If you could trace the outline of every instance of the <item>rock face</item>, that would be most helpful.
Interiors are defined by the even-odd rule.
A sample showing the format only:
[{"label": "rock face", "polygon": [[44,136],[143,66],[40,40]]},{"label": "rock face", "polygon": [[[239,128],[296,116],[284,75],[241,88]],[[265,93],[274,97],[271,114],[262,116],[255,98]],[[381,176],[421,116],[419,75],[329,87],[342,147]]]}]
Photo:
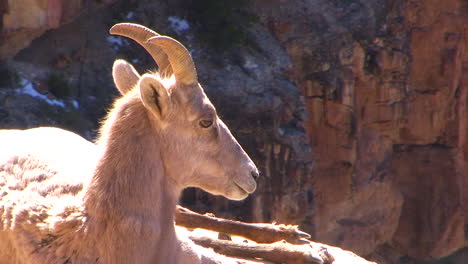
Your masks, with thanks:
[{"label": "rock face", "polygon": [[22,49],[28,46],[33,40],[41,35],[47,30],[56,28],[65,23],[69,22],[77,17],[81,13],[87,9],[94,9],[98,4],[94,2],[103,2],[108,3],[113,0],[98,1],[92,0],[0,0],[0,60],[14,56]]},{"label": "rock face", "polygon": [[258,9],[268,14],[265,22],[291,57],[293,68],[289,76],[300,88],[307,106],[308,118],[306,127],[313,148],[315,165],[309,180],[314,187],[315,204],[313,221],[316,239],[351,249],[362,254],[385,251],[389,248],[396,248],[394,260],[387,263],[404,263],[405,259],[432,259],[450,255],[457,249],[466,246],[466,221],[467,197],[465,189],[468,173],[465,168],[466,97],[467,27],[468,17],[467,6],[461,1],[298,1],[294,7],[285,2],[281,8],[273,8],[266,1],[258,1]]},{"label": "rock face", "polygon": [[[435,1],[409,0],[336,0],[280,1],[254,0],[246,12],[256,15],[257,21],[245,29],[251,41],[243,46],[230,47],[220,51],[197,38],[197,24],[189,22],[191,28],[182,27],[188,9],[184,1],[121,1],[111,10],[100,10],[45,34],[31,46],[14,57],[17,52],[46,30],[68,21],[87,8],[94,9],[101,1],[67,1],[66,7],[61,0],[0,0],[0,13],[3,17],[0,47],[0,58],[12,58],[18,74],[38,83],[56,72],[63,73],[72,89],[71,95],[83,108],[78,112],[91,120],[104,113],[103,108],[114,92],[109,74],[112,60],[118,57],[128,58],[143,72],[154,65],[136,44],[105,36],[109,26],[116,22],[131,21],[143,24],[175,37],[187,45],[192,52],[199,71],[200,81],[237,138],[251,155],[263,173],[257,193],[240,205],[193,190],[187,192],[182,202],[202,210],[209,208],[225,216],[237,216],[243,220],[295,223],[313,234],[314,240],[339,246],[383,263],[435,263],[436,259],[451,255],[452,263],[466,263],[468,195],[466,124],[468,70],[468,5],[462,0]],[[20,116],[13,107],[0,105],[0,125],[11,127]],[[18,126],[41,124],[47,121],[25,123],[20,120]]]}]

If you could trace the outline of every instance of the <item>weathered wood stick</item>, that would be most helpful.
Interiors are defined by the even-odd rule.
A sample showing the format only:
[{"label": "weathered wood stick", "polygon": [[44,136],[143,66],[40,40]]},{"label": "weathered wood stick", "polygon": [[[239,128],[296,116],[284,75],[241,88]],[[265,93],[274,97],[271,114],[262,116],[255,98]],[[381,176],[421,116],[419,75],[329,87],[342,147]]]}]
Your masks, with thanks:
[{"label": "weathered wood stick", "polygon": [[293,245],[286,242],[285,241],[268,244],[238,243],[230,241],[213,239],[206,237],[202,237],[190,236],[190,239],[200,246],[212,248],[217,253],[229,256],[234,256],[240,258],[259,258],[276,263],[301,264],[323,264],[324,260],[319,255],[313,251],[312,247],[308,245]]},{"label": "weathered wood stick", "polygon": [[299,244],[304,243],[303,239],[310,238],[310,235],[297,229],[297,226],[287,225],[280,225],[260,223],[247,223],[205,215],[202,215],[180,206],[178,206],[176,210],[176,225],[183,226],[189,228],[201,228],[215,231],[223,233],[241,236],[259,243],[271,243],[282,240],[295,244]]}]

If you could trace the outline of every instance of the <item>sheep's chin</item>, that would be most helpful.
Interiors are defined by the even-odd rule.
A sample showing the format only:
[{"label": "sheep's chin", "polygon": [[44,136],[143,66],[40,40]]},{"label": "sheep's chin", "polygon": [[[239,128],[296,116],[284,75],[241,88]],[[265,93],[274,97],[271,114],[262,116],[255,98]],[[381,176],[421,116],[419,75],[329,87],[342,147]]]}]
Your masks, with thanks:
[{"label": "sheep's chin", "polygon": [[238,201],[243,200],[248,197],[249,193],[250,192],[245,191],[245,190],[235,183],[233,183],[228,193],[224,194],[225,197],[231,200],[236,200]]}]

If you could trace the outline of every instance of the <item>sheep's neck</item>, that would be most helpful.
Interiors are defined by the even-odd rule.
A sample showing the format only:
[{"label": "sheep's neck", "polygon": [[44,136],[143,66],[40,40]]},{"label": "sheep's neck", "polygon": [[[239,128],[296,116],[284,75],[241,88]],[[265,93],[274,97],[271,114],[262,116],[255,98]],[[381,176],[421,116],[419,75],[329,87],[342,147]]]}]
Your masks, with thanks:
[{"label": "sheep's neck", "polygon": [[102,132],[104,136],[100,140],[99,144],[103,151],[103,155],[97,166],[97,168],[85,201],[88,213],[100,216],[106,215],[113,219],[129,215],[150,218],[157,218],[157,222],[165,228],[169,225],[173,225],[173,213],[179,197],[180,189],[165,174],[164,167],[161,162],[160,151],[155,135],[153,134],[149,118],[141,103],[137,102],[133,105],[123,105],[115,109],[111,113],[107,122],[112,125],[104,126]]}]

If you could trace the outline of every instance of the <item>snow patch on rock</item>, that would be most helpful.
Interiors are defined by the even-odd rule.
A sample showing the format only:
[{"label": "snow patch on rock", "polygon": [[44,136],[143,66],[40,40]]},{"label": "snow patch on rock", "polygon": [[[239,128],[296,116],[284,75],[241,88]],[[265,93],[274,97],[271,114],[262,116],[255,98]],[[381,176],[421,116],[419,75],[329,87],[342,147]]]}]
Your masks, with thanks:
[{"label": "snow patch on rock", "polygon": [[171,16],[167,18],[170,24],[171,29],[175,31],[178,35],[182,35],[182,34],[190,29],[190,26],[187,20],[180,18],[176,16]]},{"label": "snow patch on rock", "polygon": [[47,98],[47,96],[40,93],[34,88],[34,84],[30,81],[22,77],[20,77],[20,89],[17,90],[18,93],[26,94],[31,96],[42,100],[47,102],[48,104],[65,108],[66,106],[64,102],[60,100]]}]

